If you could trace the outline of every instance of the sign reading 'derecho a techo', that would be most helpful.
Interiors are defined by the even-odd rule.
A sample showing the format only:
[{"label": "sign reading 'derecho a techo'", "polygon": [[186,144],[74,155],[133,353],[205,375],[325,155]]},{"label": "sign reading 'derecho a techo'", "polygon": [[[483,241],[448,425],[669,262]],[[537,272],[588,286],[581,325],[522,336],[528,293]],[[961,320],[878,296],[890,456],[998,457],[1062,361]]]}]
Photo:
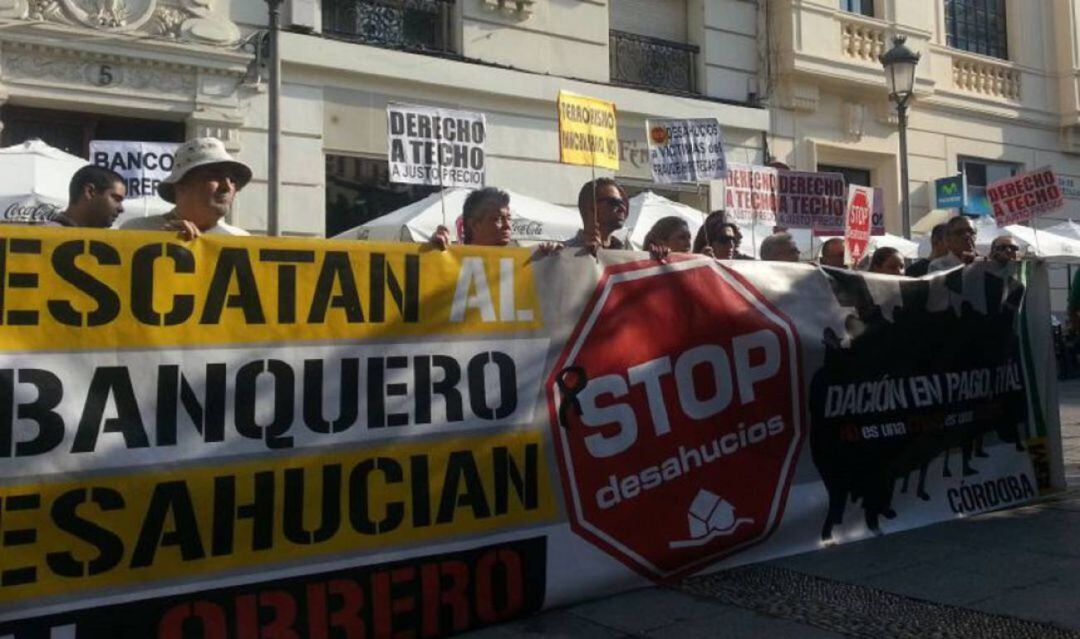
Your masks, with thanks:
[{"label": "sign reading 'derecho a techo'", "polygon": [[1017,223],[1058,210],[1064,206],[1064,195],[1054,171],[1049,166],[1040,169],[991,183],[986,190],[998,226],[1005,226]]},{"label": "sign reading 'derecho a techo'", "polygon": [[811,228],[820,233],[828,232],[837,236],[843,232],[843,221],[847,195],[843,175],[838,173],[819,173],[778,170],[774,168],[731,163],[727,168],[725,195],[725,209],[730,221],[741,224],[759,223],[779,225],[792,228]]},{"label": "sign reading 'derecho a techo'", "polygon": [[484,114],[457,110],[392,104],[387,107],[390,182],[449,187],[480,188],[485,184],[485,160],[486,120]]}]

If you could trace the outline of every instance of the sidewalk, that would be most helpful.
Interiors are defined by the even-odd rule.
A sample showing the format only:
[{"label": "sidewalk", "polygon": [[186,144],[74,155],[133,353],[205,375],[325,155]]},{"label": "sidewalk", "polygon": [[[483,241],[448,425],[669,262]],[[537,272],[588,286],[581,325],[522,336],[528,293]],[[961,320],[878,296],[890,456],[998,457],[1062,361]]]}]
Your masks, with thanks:
[{"label": "sidewalk", "polygon": [[[1026,507],[974,517],[687,580],[678,589],[656,588],[641,590],[546,613],[531,618],[469,634],[472,639],[504,639],[531,637],[643,637],[666,639],[765,637],[1002,637],[1080,637],[1080,489],[1074,488],[1063,495]],[[1061,384],[1061,412],[1067,476],[1071,487],[1080,484],[1080,380]]]}]

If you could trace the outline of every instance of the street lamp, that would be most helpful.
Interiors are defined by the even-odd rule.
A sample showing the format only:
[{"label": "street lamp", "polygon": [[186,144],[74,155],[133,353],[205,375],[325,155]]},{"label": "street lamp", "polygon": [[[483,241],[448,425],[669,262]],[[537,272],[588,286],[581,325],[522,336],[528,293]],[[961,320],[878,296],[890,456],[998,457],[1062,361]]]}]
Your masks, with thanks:
[{"label": "street lamp", "polygon": [[282,0],[266,0],[269,13],[269,53],[268,140],[268,188],[267,233],[271,237],[280,235],[279,220],[280,190],[281,185],[280,172],[280,149],[281,127],[280,114],[281,92],[280,18]]},{"label": "street lamp", "polygon": [[912,51],[905,44],[906,36],[898,35],[893,38],[893,47],[878,58],[884,69],[890,100],[896,104],[900,136],[902,225],[904,237],[910,239],[911,231],[907,143],[907,104],[914,92],[916,66],[920,58],[919,54]]}]

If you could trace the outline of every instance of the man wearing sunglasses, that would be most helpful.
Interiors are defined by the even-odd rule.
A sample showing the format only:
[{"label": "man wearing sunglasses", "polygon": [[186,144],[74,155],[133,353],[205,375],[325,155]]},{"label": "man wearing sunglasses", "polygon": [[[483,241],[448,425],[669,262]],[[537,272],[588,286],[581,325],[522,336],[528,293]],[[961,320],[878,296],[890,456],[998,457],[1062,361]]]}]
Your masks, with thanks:
[{"label": "man wearing sunglasses", "polygon": [[928,272],[933,273],[947,270],[973,262],[977,255],[975,245],[977,232],[971,218],[964,216],[958,216],[950,219],[947,224],[945,242],[949,252],[945,255],[934,260],[929,265]]},{"label": "man wearing sunglasses", "polygon": [[1020,247],[1012,237],[1003,235],[995,238],[991,244],[989,259],[1003,266],[1018,259],[1019,249]]},{"label": "man wearing sunglasses", "polygon": [[578,235],[566,243],[566,247],[585,247],[593,250],[600,248],[615,250],[624,250],[628,249],[625,243],[613,234],[624,227],[628,214],[628,201],[625,192],[619,184],[611,178],[602,177],[584,184],[579,192],[578,201],[578,208],[583,221],[584,228]]}]

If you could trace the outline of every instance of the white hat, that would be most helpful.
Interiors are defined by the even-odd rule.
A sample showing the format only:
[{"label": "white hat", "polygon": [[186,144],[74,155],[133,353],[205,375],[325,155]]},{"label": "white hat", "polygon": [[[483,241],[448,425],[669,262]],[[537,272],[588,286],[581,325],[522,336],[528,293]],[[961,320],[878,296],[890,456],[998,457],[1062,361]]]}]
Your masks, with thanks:
[{"label": "white hat", "polygon": [[248,165],[233,158],[227,151],[222,141],[212,137],[192,139],[185,143],[176,151],[175,155],[173,171],[159,186],[159,194],[166,202],[175,203],[175,192],[174,185],[182,180],[185,175],[196,167],[215,164],[229,164],[235,169],[236,173],[237,190],[241,189],[252,179],[252,170]]}]

